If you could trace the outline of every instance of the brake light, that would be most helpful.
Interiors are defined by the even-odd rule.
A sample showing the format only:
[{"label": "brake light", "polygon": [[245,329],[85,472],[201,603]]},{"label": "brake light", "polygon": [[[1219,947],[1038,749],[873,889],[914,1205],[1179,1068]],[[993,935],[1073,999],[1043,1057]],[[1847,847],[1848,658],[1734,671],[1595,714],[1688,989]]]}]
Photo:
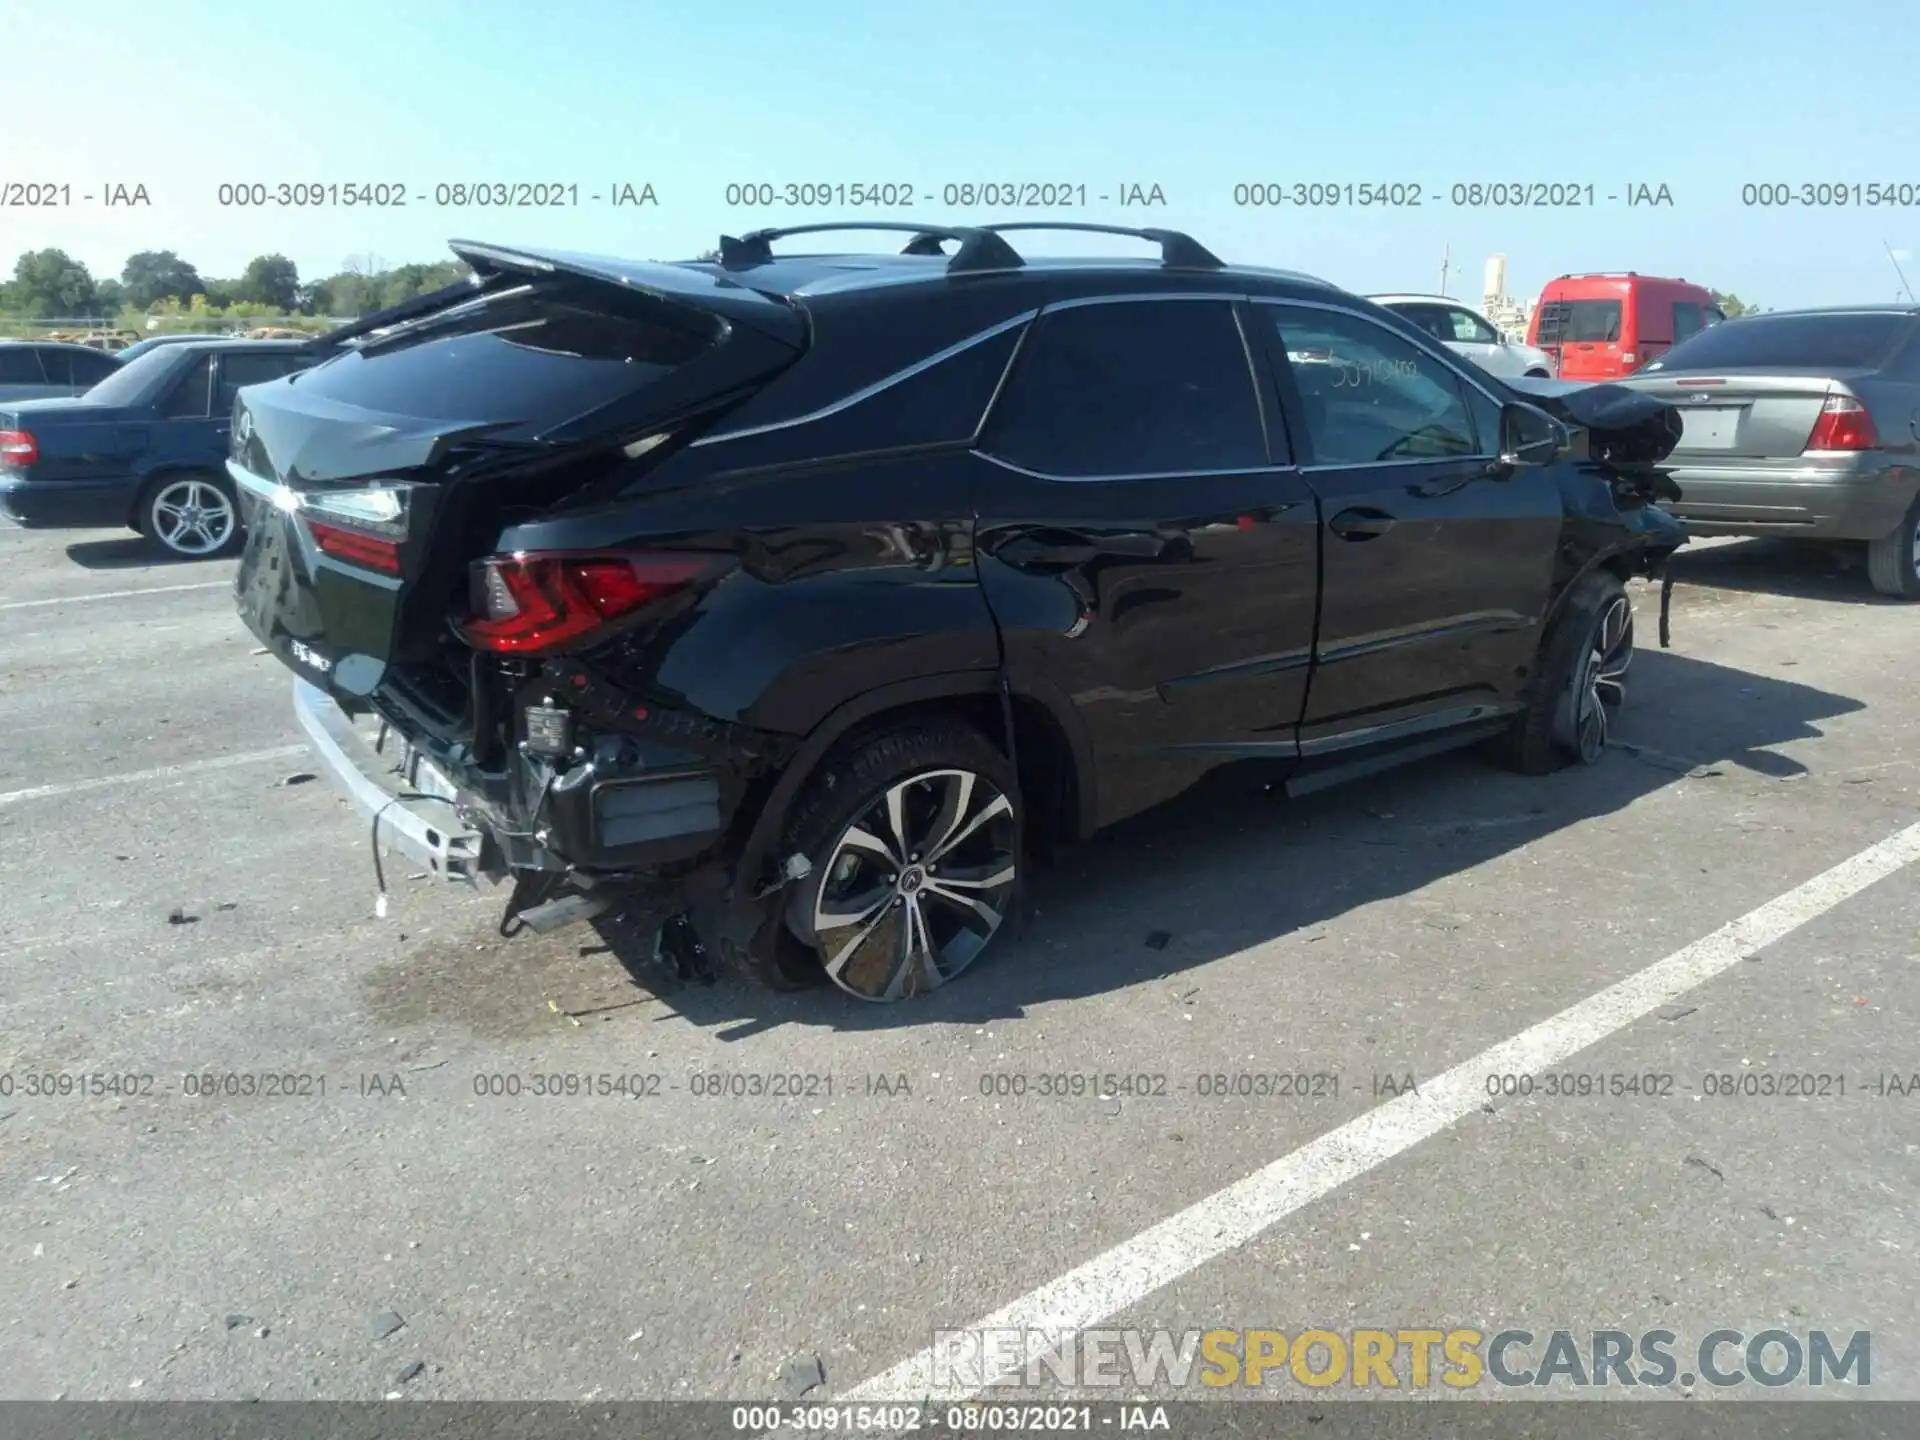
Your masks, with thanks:
[{"label": "brake light", "polygon": [[340,527],[309,518],[307,523],[317,546],[323,553],[340,560],[397,577],[402,573],[398,542],[382,537]]},{"label": "brake light", "polygon": [[501,554],[476,563],[472,574],[473,616],[460,627],[468,642],[484,650],[521,654],[550,650],[579,641],[683,587],[709,569],[710,557],[671,553],[562,553]]},{"label": "brake light", "polygon": [[30,432],[15,430],[0,430],[0,464],[24,469],[36,463],[39,457],[37,442]]},{"label": "brake light", "polygon": [[1861,402],[1849,395],[1828,395],[1804,448],[1808,451],[1857,451],[1877,448],[1880,440],[1870,414]]}]

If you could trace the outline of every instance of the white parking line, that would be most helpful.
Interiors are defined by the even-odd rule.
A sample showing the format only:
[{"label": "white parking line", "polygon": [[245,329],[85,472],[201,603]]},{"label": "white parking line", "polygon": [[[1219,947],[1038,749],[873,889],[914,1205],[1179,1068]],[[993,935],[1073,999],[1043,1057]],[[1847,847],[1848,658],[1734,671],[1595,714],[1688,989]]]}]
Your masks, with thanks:
[{"label": "white parking line", "polygon": [[0,807],[19,802],[84,792],[121,785],[164,781],[204,772],[237,767],[275,759],[282,759],[310,752],[304,742],[265,749],[158,767],[146,770],[74,781],[61,782],[8,792],[0,792]]},{"label": "white parking line", "polygon": [[[1614,1033],[1777,941],[1920,857],[1920,823],[1896,833],[1635,974],[1456,1066],[1412,1093],[1378,1107],[1141,1233],[979,1321],[969,1328],[1034,1330],[1061,1337],[1096,1325],[1223,1254],[1243,1245],[1306,1205],[1427,1139],[1484,1106],[1489,1073],[1539,1073]],[[835,1399],[857,1402],[967,1399],[982,1387],[967,1384],[980,1361],[956,1351],[948,1364],[930,1347]]]},{"label": "white parking line", "polygon": [[0,603],[0,611],[7,611],[149,595],[220,588],[231,588],[232,581],[214,581],[168,586],[143,588],[23,601]]}]

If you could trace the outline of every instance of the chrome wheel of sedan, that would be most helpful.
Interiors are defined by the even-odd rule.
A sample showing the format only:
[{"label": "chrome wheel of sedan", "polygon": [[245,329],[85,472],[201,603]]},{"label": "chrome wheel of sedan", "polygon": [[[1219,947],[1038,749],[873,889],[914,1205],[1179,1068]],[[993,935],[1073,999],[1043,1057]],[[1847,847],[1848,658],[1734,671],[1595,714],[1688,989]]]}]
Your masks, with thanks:
[{"label": "chrome wheel of sedan", "polygon": [[161,485],[147,505],[148,530],[154,540],[173,554],[194,559],[220,552],[233,537],[238,518],[232,500],[219,486],[201,477],[184,477]]},{"label": "chrome wheel of sedan", "polygon": [[942,768],[921,771],[890,785],[838,833],[813,883],[797,889],[788,911],[789,927],[816,947],[828,978],[848,993],[869,1001],[894,1001],[936,989],[970,966],[1001,926],[1011,903],[1017,876],[1018,829],[1012,802],[992,781],[969,769]]},{"label": "chrome wheel of sedan", "polygon": [[1555,739],[1583,763],[1592,765],[1602,757],[1610,737],[1610,711],[1622,705],[1626,697],[1626,677],[1633,658],[1634,644],[1632,607],[1627,595],[1617,594],[1606,604],[1592,630],[1590,641],[1558,710]]}]

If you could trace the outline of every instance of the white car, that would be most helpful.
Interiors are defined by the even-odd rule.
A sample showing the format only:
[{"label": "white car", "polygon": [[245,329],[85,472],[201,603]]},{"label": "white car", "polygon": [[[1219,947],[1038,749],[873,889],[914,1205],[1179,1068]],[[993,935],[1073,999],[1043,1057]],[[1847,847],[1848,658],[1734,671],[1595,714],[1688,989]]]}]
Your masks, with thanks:
[{"label": "white car", "polygon": [[1485,317],[1456,300],[1441,296],[1410,294],[1386,294],[1367,297],[1375,303],[1396,312],[1459,355],[1471,360],[1492,375],[1507,377],[1552,377],[1552,359],[1543,351],[1532,346],[1504,341],[1496,329]]}]

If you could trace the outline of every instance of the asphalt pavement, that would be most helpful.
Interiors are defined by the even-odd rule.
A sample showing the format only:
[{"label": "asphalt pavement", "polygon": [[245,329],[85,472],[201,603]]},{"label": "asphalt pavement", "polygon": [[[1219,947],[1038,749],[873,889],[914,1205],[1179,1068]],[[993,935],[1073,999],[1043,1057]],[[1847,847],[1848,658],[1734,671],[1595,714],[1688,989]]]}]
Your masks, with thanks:
[{"label": "asphalt pavement", "polygon": [[290,676],[256,650],[230,606],[231,562],[161,565],[128,536],[0,532],[0,1127],[0,1399],[826,1399],[925,1393],[935,1332],[983,1324],[1142,1329],[1665,1331],[1871,1332],[1873,1397],[1920,1399],[1920,1096],[1898,1083],[1920,1068],[1920,892],[1919,611],[1878,600],[1858,570],[1760,541],[1696,546],[1677,561],[1672,650],[1654,648],[1650,590],[1618,744],[1600,765],[1527,780],[1463,754],[1294,802],[1223,788],[1120,828],[1038,879],[1024,933],[947,991],[893,1008],[668,979],[634,924],[502,939],[502,891],[465,892],[390,866],[391,911],[379,919],[365,828],[313,772],[290,711]]}]

